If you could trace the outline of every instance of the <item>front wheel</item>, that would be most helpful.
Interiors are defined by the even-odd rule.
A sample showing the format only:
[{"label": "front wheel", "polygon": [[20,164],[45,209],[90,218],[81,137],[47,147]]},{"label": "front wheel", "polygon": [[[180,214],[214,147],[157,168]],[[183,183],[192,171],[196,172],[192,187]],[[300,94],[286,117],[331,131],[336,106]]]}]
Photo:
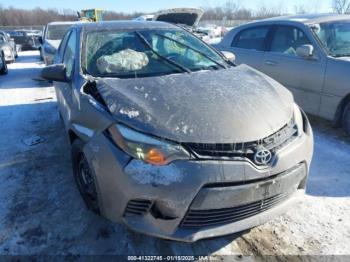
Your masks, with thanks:
[{"label": "front wheel", "polygon": [[100,215],[100,210],[98,202],[95,180],[94,176],[87,160],[83,152],[83,148],[84,144],[81,140],[77,139],[73,142],[71,151],[72,155],[73,167],[73,171],[76,184],[81,195],[88,209]]},{"label": "front wheel", "polygon": [[342,124],[343,128],[348,135],[350,136],[350,101],[346,106],[344,110],[343,116],[342,119]]}]

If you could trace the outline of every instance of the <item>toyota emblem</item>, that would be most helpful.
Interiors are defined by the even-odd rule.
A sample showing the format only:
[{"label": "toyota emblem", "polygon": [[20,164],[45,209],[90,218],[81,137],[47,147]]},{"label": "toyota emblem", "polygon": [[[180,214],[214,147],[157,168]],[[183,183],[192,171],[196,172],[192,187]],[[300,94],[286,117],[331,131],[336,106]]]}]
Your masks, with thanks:
[{"label": "toyota emblem", "polygon": [[255,153],[254,156],[254,162],[258,165],[266,165],[270,162],[272,158],[272,154],[271,151],[263,147],[259,147]]}]

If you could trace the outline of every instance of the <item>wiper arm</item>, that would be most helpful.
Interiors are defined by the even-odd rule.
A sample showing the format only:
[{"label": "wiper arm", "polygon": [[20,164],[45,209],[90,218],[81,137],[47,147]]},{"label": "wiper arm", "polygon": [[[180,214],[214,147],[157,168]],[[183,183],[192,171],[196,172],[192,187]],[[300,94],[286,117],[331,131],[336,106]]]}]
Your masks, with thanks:
[{"label": "wiper arm", "polygon": [[201,51],[194,48],[188,45],[174,39],[170,37],[165,36],[157,33],[156,35],[164,38],[174,42],[181,45],[198,53],[209,60],[221,67],[225,69],[227,68],[226,66],[218,62],[214,59],[209,56]]},{"label": "wiper arm", "polygon": [[135,32],[135,33],[140,39],[144,45],[145,45],[154,53],[160,58],[165,61],[180,69],[181,69],[182,73],[183,72],[191,73],[191,70],[166,57],[163,56],[156,51],[142,34],[136,31]]},{"label": "wiper arm", "polygon": [[332,55],[335,57],[350,57],[350,53],[348,54],[342,54]]}]

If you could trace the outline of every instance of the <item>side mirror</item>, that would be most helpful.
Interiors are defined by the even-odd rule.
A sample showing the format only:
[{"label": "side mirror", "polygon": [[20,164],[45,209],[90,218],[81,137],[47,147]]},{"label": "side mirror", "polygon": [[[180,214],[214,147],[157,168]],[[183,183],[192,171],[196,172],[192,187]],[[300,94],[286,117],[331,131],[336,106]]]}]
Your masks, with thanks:
[{"label": "side mirror", "polygon": [[49,81],[66,82],[68,82],[68,80],[66,76],[66,69],[64,64],[56,64],[48,66],[47,66],[43,68],[41,73],[41,77]]},{"label": "side mirror", "polygon": [[42,45],[43,44],[43,40],[42,36],[39,36],[38,39],[40,44]]},{"label": "side mirror", "polygon": [[306,44],[308,45],[303,45],[297,48],[296,50],[296,54],[300,57],[304,58],[308,58],[312,56],[313,56],[314,49],[315,48],[311,45]]},{"label": "side mirror", "polygon": [[227,60],[231,62],[234,62],[236,58],[234,54],[230,52],[226,51],[221,51],[221,52],[226,59]]}]

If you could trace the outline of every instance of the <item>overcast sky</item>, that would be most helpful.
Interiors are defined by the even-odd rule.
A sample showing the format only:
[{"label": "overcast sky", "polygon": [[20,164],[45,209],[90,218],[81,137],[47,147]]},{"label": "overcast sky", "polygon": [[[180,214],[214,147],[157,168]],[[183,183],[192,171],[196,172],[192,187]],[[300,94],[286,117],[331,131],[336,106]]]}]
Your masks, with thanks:
[{"label": "overcast sky", "polygon": [[[97,0],[69,0],[71,1],[63,0],[0,0],[0,6],[7,7],[11,6],[19,8],[31,9],[36,7],[47,8],[65,9],[80,10],[86,8],[99,8],[109,10],[127,12],[132,12],[136,11],[143,12],[153,12],[162,9],[176,7],[192,7],[215,6],[224,4],[227,0]],[[285,13],[293,13],[295,9],[295,6],[303,6],[310,12],[331,12],[330,4],[331,0],[249,0],[236,0],[235,2],[240,4],[243,7],[252,9],[256,9],[262,6],[265,6],[270,8],[281,7]]]}]

